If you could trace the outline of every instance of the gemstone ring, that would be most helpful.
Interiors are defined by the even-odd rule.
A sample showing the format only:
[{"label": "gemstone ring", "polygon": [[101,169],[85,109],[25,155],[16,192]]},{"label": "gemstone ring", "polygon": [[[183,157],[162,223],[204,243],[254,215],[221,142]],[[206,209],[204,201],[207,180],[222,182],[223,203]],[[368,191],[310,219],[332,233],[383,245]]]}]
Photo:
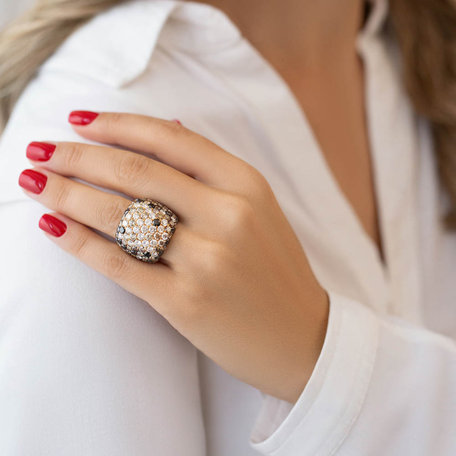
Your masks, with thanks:
[{"label": "gemstone ring", "polygon": [[116,243],[127,253],[142,261],[150,263],[156,263],[160,258],[166,249],[174,233],[179,220],[176,214],[166,206],[160,202],[149,199],[142,199],[136,198],[128,207],[125,211],[120,221],[115,234]]}]

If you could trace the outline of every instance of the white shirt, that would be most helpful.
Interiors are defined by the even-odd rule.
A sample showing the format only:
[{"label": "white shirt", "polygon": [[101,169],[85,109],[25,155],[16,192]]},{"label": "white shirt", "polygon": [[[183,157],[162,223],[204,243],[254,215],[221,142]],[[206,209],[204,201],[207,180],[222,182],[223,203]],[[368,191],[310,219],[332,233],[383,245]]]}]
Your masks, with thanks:
[{"label": "white shirt", "polygon": [[[456,280],[456,234],[444,231],[438,219],[448,201],[438,182],[428,123],[415,115],[400,83],[397,48],[383,28],[388,12],[387,0],[376,0],[356,43],[366,71],[366,112],[386,264],[381,261],[376,245],[367,235],[327,165],[307,119],[284,81],[221,11],[205,4],[164,0],[136,0],[107,11],[76,31],[42,67],[17,104],[0,144],[0,237],[2,241],[0,271],[0,450],[1,456],[160,455],[210,456],[379,455],[456,455]],[[25,156],[26,145],[33,140],[82,140],[67,124],[67,114],[74,109],[134,112],[165,118],[178,118],[187,126],[257,167],[267,178],[303,246],[318,280],[330,294],[329,324],[324,346],[310,381],[295,404],[279,400],[233,378],[193,346],[148,305],[52,244],[37,227],[38,218],[48,210],[25,195],[16,182],[21,170],[30,166]]]}]

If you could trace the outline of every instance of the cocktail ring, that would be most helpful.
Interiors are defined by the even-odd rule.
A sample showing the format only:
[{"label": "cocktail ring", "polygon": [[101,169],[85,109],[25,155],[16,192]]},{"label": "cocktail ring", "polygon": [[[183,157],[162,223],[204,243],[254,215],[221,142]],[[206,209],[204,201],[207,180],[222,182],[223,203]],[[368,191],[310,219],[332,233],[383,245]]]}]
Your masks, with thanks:
[{"label": "cocktail ring", "polygon": [[149,199],[138,199],[133,201],[125,211],[118,225],[115,236],[116,242],[124,251],[138,259],[150,263],[156,263],[164,252],[168,245],[175,231],[178,220],[177,215],[166,206],[160,202]]}]

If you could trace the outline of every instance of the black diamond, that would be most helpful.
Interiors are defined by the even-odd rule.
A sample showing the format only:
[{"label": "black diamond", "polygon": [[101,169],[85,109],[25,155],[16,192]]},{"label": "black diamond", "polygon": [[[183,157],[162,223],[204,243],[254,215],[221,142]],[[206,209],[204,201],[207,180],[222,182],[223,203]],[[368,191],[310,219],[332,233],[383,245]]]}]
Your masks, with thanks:
[{"label": "black diamond", "polygon": [[138,251],[136,250],[138,249],[134,248],[131,250],[131,254],[132,252],[135,256],[136,255]]},{"label": "black diamond", "polygon": [[166,214],[167,215],[171,217],[173,214],[168,208],[165,212]]},{"label": "black diamond", "polygon": [[146,252],[144,255],[144,257],[149,258],[150,258],[151,255],[150,252]]},{"label": "black diamond", "polygon": [[159,226],[160,224],[160,220],[156,218],[156,219],[153,220],[154,227],[155,226]]},{"label": "black diamond", "polygon": [[120,226],[118,231],[122,234],[126,233],[125,232],[125,228],[122,226]]}]

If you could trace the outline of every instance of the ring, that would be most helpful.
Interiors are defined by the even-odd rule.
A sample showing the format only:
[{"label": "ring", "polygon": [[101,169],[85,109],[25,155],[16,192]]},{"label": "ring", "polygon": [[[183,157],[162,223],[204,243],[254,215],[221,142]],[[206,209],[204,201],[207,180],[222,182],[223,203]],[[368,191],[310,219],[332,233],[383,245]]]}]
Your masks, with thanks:
[{"label": "ring", "polygon": [[150,263],[156,263],[159,259],[166,249],[174,233],[179,220],[176,214],[166,206],[160,202],[149,199],[142,199],[136,198],[128,207],[125,211],[118,225],[115,236],[116,242],[124,251],[138,259]]}]

